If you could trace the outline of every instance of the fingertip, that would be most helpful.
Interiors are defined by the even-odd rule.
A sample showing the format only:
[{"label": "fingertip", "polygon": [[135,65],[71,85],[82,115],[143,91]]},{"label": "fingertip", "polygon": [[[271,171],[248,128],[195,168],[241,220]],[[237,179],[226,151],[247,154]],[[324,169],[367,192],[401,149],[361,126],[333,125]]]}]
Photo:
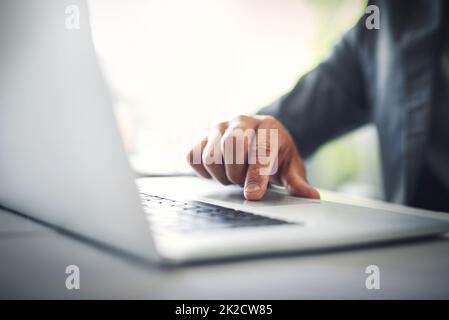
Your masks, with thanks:
[{"label": "fingertip", "polygon": [[321,198],[321,196],[318,190],[312,187],[310,187],[311,192],[310,193],[310,198],[318,200],[322,199]]},{"label": "fingertip", "polygon": [[244,194],[245,199],[249,201],[257,201],[261,200],[264,194],[262,193],[249,193],[245,191]]},{"label": "fingertip", "polygon": [[263,188],[259,185],[255,183],[250,183],[244,186],[244,196],[247,200],[252,201],[257,201],[261,199],[265,193],[265,189]]}]

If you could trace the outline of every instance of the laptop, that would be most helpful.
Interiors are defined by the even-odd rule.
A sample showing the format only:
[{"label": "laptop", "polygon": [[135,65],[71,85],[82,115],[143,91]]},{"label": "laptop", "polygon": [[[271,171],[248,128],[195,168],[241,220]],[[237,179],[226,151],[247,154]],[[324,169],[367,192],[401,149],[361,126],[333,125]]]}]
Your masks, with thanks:
[{"label": "laptop", "polygon": [[130,168],[113,115],[112,102],[94,51],[90,33],[86,2],[78,0],[49,0],[31,1],[15,0],[2,2],[0,6],[0,154],[0,205],[79,237],[154,263],[179,263],[236,257],[316,250],[439,235],[449,231],[449,222],[429,217],[287,196],[282,190],[274,189],[269,191],[261,202],[244,201],[240,187],[232,186],[224,187],[213,182],[193,177],[137,178]]}]

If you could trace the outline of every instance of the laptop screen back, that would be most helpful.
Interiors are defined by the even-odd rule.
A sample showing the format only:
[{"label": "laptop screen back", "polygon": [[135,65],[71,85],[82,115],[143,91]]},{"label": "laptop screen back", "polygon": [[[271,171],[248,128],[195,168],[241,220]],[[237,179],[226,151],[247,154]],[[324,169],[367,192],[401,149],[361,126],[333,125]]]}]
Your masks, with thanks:
[{"label": "laptop screen back", "polygon": [[91,40],[87,7],[84,1],[41,0],[37,1],[14,0],[0,2],[0,128],[0,205],[59,227],[150,259],[154,257],[151,237],[141,207],[133,177],[123,150],[113,114],[111,101],[100,71]]}]

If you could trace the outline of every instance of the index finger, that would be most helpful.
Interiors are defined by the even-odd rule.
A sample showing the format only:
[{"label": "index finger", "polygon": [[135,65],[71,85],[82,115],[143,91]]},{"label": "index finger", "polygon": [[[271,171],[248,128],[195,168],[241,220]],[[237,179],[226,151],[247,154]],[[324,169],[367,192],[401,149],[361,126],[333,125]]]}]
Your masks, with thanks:
[{"label": "index finger", "polygon": [[256,131],[256,136],[252,143],[249,158],[249,163],[245,181],[244,191],[244,195],[247,200],[260,200],[266,192],[270,176],[276,173],[278,165],[278,152],[279,148],[278,129],[275,125],[275,121],[268,117],[261,122]]}]

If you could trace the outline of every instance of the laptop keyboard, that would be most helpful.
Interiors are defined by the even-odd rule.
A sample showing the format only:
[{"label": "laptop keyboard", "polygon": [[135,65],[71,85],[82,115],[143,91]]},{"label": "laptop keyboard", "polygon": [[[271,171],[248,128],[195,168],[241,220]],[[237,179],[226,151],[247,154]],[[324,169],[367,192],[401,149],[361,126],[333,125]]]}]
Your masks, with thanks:
[{"label": "laptop keyboard", "polygon": [[197,201],[178,201],[158,196],[140,193],[144,209],[150,224],[152,231],[156,233],[178,232],[182,233],[196,231],[201,231],[228,228],[253,227],[290,224],[292,223],[251,213],[215,205]]}]

